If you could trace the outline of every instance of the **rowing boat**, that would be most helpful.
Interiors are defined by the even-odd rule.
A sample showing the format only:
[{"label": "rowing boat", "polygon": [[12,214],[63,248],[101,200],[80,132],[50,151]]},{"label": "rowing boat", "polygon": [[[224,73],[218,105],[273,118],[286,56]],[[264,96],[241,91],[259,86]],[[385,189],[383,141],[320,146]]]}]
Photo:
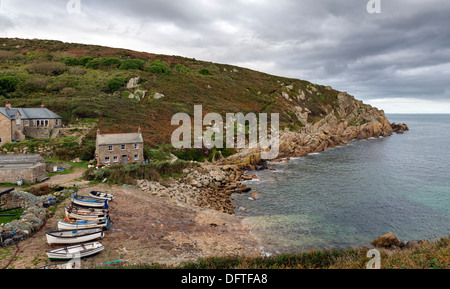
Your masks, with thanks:
[{"label": "rowing boat", "polygon": [[94,208],[106,208],[108,207],[107,202],[106,200],[101,200],[86,196],[81,196],[73,194],[72,195],[72,203],[73,203],[80,206]]},{"label": "rowing boat", "polygon": [[72,204],[71,206],[65,208],[65,216],[68,218],[72,218],[82,220],[99,220],[105,218],[109,215],[109,211],[108,209],[104,209],[86,208],[76,206]]},{"label": "rowing boat", "polygon": [[107,229],[110,227],[109,217],[108,217],[98,220],[81,220],[66,218],[65,219],[58,222],[58,230],[78,230],[82,229],[99,228],[103,228],[103,227]]},{"label": "rowing boat", "polygon": [[49,259],[54,260],[64,260],[71,259],[88,257],[98,253],[105,249],[104,245],[99,242],[94,242],[90,243],[86,243],[58,249],[47,251],[46,253]]},{"label": "rowing boat", "polygon": [[88,194],[92,197],[96,199],[103,200],[112,201],[115,197],[115,195],[107,193],[96,191],[92,191]]},{"label": "rowing boat", "polygon": [[105,236],[103,228],[91,228],[93,229],[70,230],[52,231],[46,233],[47,241],[48,245],[63,244],[75,244],[87,242],[92,241],[103,238]]}]

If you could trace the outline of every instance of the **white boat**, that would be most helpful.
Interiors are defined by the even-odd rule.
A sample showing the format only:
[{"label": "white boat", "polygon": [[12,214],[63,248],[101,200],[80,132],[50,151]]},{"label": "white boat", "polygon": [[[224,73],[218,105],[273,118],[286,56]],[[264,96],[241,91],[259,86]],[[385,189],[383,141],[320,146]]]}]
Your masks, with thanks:
[{"label": "white boat", "polygon": [[86,243],[58,249],[47,251],[46,253],[49,259],[54,260],[63,260],[87,257],[98,253],[104,250],[104,245],[99,242],[93,242],[91,243]]},{"label": "white boat", "polygon": [[65,219],[58,222],[58,230],[77,230],[95,228],[104,228],[108,229],[110,226],[109,217],[108,217],[98,220],[81,220],[66,218]]},{"label": "white boat", "polygon": [[112,201],[115,197],[115,195],[107,193],[96,191],[92,191],[88,194],[92,197],[96,199],[103,200]]},{"label": "white boat", "polygon": [[48,245],[61,244],[75,244],[87,242],[92,241],[103,238],[105,235],[103,228],[95,228],[91,229],[72,230],[52,231],[46,233],[47,241]]},{"label": "white boat", "polygon": [[90,197],[84,196],[80,196],[76,194],[72,194],[72,203],[76,204],[77,205],[85,207],[98,208],[103,208],[107,209],[107,200],[101,200]]},{"label": "white boat", "polygon": [[84,208],[75,206],[73,204],[70,206],[65,208],[65,217],[70,218],[82,220],[100,220],[105,218],[109,216],[109,210],[105,209]]}]

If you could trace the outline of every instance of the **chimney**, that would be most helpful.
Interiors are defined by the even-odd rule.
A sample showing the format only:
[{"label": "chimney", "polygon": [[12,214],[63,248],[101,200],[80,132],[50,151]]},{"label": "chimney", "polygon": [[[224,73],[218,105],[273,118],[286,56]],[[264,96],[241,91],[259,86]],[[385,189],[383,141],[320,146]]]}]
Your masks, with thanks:
[{"label": "chimney", "polygon": [[10,103],[8,102],[7,101],[5,107],[7,108],[11,108],[12,107]]},{"label": "chimney", "polygon": [[139,125],[138,132],[140,134],[142,134],[142,131],[140,126]]},{"label": "chimney", "polygon": [[99,128],[97,131],[97,135],[101,135],[101,132]]},{"label": "chimney", "polygon": [[43,102],[42,101],[41,108],[45,108],[45,106]]}]

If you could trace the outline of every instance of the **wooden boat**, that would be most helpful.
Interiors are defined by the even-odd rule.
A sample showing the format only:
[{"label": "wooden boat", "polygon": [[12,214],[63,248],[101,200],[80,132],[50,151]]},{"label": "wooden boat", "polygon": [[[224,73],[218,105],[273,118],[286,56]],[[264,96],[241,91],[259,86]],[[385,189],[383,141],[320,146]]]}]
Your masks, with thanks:
[{"label": "wooden boat", "polygon": [[46,253],[49,259],[54,260],[64,260],[71,259],[88,257],[98,253],[104,250],[104,245],[99,242],[92,242],[90,243],[86,243],[58,249],[47,251]]},{"label": "wooden boat", "polygon": [[77,269],[77,263],[75,262],[69,262],[71,263],[59,264],[57,265],[45,266],[38,269]]},{"label": "wooden boat", "polygon": [[98,220],[81,220],[66,218],[65,219],[58,222],[58,230],[79,230],[83,229],[100,228],[104,228],[108,229],[110,226],[109,217],[108,217]]},{"label": "wooden boat", "polygon": [[75,244],[87,242],[92,241],[103,238],[105,236],[103,228],[93,228],[91,229],[72,230],[52,231],[46,233],[47,241],[48,245],[61,244]]},{"label": "wooden boat", "polygon": [[68,218],[72,218],[82,220],[99,220],[105,218],[109,216],[109,211],[108,209],[104,209],[86,208],[76,206],[72,204],[71,206],[65,208],[65,216]]},{"label": "wooden boat", "polygon": [[104,208],[106,209],[108,207],[107,202],[106,200],[101,200],[90,197],[85,196],[81,196],[73,194],[72,195],[72,203],[73,203],[80,206],[94,208]]},{"label": "wooden boat", "polygon": [[112,201],[115,197],[115,195],[107,193],[96,191],[92,191],[88,194],[92,197],[96,199],[103,200]]}]

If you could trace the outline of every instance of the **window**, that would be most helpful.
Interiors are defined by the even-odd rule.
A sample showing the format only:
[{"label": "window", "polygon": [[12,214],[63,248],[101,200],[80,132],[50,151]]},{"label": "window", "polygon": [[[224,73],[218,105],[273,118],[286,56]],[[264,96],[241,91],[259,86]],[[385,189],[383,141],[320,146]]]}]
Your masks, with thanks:
[{"label": "window", "polygon": [[25,120],[25,126],[28,127],[29,127],[29,120]]},{"label": "window", "polygon": [[36,123],[37,121],[37,125],[38,127],[45,126],[45,127],[49,126],[49,121],[47,120],[37,120]]},{"label": "window", "polygon": [[114,156],[113,158],[113,162],[116,163],[120,162],[119,161],[119,160],[118,156]]},{"label": "window", "polygon": [[134,160],[137,160],[135,161],[139,160],[139,155],[134,155]]},{"label": "window", "polygon": [[134,147],[136,150],[139,149],[139,144],[135,144]]},{"label": "window", "polygon": [[105,162],[106,164],[110,163],[110,157],[105,157]]},{"label": "window", "polygon": [[126,150],[126,145],[121,145],[121,150]]},{"label": "window", "polygon": [[0,143],[2,143],[2,138],[0,138]]},{"label": "window", "polygon": [[113,151],[113,146],[111,145],[108,146],[108,151],[111,152]]}]

